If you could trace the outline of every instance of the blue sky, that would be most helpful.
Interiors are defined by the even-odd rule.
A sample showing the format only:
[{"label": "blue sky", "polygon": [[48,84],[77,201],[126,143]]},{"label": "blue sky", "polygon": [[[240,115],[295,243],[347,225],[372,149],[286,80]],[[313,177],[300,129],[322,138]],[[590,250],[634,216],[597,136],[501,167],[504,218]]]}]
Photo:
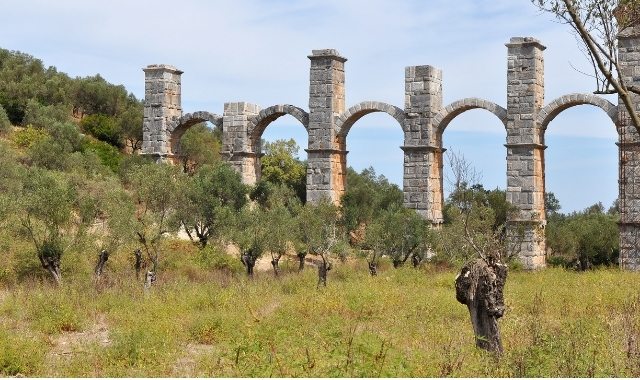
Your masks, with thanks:
[{"label": "blue sky", "polygon": [[[481,97],[506,106],[506,43],[512,36],[533,36],[547,46],[545,53],[546,104],[565,93],[593,91],[593,81],[570,66],[589,72],[589,67],[567,27],[556,22],[550,15],[540,14],[528,0],[359,0],[249,0],[215,1],[117,0],[105,1],[83,0],[6,0],[2,5],[0,48],[24,51],[75,77],[99,73],[112,83],[123,84],[140,99],[144,94],[143,66],[160,63],[171,64],[183,70],[183,109],[187,112],[202,110],[221,113],[225,101],[249,101],[265,107],[275,104],[293,104],[308,110],[309,55],[312,49],[335,48],[346,58],[346,87],[347,107],[368,99],[404,106],[404,66],[429,64],[443,69],[444,104],[466,97]],[[546,137],[546,188],[557,195],[565,212],[582,209],[600,200],[608,207],[617,198],[617,161],[616,134],[612,123],[600,109],[582,105],[564,112],[550,124]],[[455,119],[444,134],[444,147],[463,154],[481,173],[486,188],[506,187],[505,132],[499,121],[486,111],[472,110]],[[402,133],[389,115],[374,114],[363,117],[348,135],[348,164],[359,170],[371,166],[397,184],[402,184]],[[307,144],[304,129],[291,117],[282,117],[267,128],[265,139],[294,138],[303,149]]]}]

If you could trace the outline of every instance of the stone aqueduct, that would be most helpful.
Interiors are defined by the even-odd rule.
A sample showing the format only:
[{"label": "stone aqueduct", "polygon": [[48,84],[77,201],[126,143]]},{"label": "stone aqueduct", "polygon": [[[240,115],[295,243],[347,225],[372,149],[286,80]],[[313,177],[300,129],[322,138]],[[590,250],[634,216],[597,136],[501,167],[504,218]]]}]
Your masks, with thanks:
[{"label": "stone aqueduct", "polygon": [[[484,109],[493,114],[502,122],[506,130],[507,200],[518,208],[519,212],[508,221],[508,227],[524,228],[524,239],[519,239],[521,260],[527,269],[545,266],[545,181],[544,140],[546,127],[559,113],[573,106],[588,104],[601,108],[612,120],[619,132],[620,166],[620,263],[623,268],[640,269],[640,252],[638,242],[640,231],[640,176],[635,175],[640,167],[640,138],[631,123],[623,105],[617,106],[602,98],[589,94],[569,94],[544,104],[543,45],[532,37],[514,37],[506,44],[508,55],[506,108],[486,100],[475,98],[466,98],[447,105],[442,105],[442,71],[431,66],[408,66],[405,71],[405,100],[404,109],[377,101],[364,101],[347,109],[345,105],[345,59],[334,49],[313,50],[310,60],[309,112],[293,105],[277,105],[262,109],[256,105],[243,102],[225,103],[222,115],[206,112],[183,113],[181,106],[181,71],[169,65],[151,65],[145,68],[145,102],[142,152],[159,160],[170,160],[178,155],[179,138],[191,126],[204,120],[223,128],[222,156],[240,172],[245,183],[252,184],[260,178],[260,138],[266,127],[280,116],[291,115],[301,123],[308,133],[307,199],[312,202],[327,197],[337,202],[344,191],[347,162],[346,137],[353,125],[364,115],[375,112],[385,112],[397,121],[404,134],[404,173],[403,186],[405,206],[414,209],[437,226],[443,221],[443,132],[454,118],[467,110]],[[620,36],[619,56],[623,75],[636,83],[640,82],[640,35]]]}]

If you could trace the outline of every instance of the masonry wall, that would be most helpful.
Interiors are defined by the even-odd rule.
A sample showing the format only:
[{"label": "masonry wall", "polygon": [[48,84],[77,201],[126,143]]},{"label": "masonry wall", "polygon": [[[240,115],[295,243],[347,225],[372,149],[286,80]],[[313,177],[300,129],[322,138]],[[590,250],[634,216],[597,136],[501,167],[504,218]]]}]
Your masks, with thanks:
[{"label": "masonry wall", "polygon": [[142,153],[154,157],[159,160],[168,160],[171,155],[171,138],[168,127],[172,119],[182,117],[181,98],[181,76],[183,72],[170,65],[150,65],[143,69],[145,76],[145,90]]},{"label": "masonry wall", "polygon": [[[618,130],[619,134],[620,166],[619,178],[620,186],[619,203],[621,210],[620,233],[620,265],[622,269],[640,270],[640,137],[631,120],[621,98],[619,99],[618,112]],[[640,86],[640,27],[634,27],[627,30],[619,35],[618,56],[622,76],[625,82]],[[632,94],[632,97],[636,112],[640,112],[640,96]]]},{"label": "masonry wall", "polygon": [[507,226],[513,249],[518,253],[525,268],[533,269],[545,266],[545,255],[546,247],[544,233],[546,222],[544,203],[544,133],[537,121],[537,116],[544,103],[544,68],[543,51],[545,47],[538,41],[529,37],[514,37],[506,45],[508,49],[507,90],[507,170],[507,201],[517,207],[519,211],[517,216],[510,218]]}]

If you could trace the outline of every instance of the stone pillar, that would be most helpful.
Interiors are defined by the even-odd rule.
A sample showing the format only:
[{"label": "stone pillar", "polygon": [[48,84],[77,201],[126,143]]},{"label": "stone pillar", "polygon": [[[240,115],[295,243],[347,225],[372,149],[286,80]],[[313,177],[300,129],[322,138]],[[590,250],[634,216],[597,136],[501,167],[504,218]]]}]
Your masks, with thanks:
[{"label": "stone pillar", "polygon": [[546,225],[544,198],[544,133],[536,122],[536,116],[544,104],[543,51],[545,47],[538,40],[528,37],[514,37],[506,45],[508,49],[507,120],[507,201],[518,208],[518,213],[507,221],[510,246],[517,251],[525,268],[530,269],[545,267],[545,253],[546,247],[544,230]]},{"label": "stone pillar", "polygon": [[[618,108],[619,156],[620,160],[619,181],[619,204],[621,219],[619,224],[620,236],[620,257],[619,264],[622,269],[635,270],[640,270],[640,137],[630,118],[629,114],[621,98],[619,98]],[[640,86],[640,25],[627,29],[618,35],[618,57],[620,68],[620,73],[625,83]],[[640,96],[632,94],[632,99],[636,112],[640,112]]]},{"label": "stone pillar", "polygon": [[241,175],[243,184],[253,185],[259,180],[260,174],[260,147],[256,147],[252,146],[248,135],[248,127],[250,122],[250,118],[258,114],[260,109],[257,105],[243,102],[224,103],[223,124],[223,138],[221,152],[222,158],[230,163]]},{"label": "stone pillar", "polygon": [[326,49],[324,50],[313,50],[309,58],[311,62],[310,73],[309,112],[309,142],[307,151],[308,155],[307,184],[307,201],[314,203],[323,198],[329,199],[337,204],[345,189],[346,165],[346,158],[345,141],[338,141],[335,125],[335,118],[345,111],[345,79],[344,64],[347,59],[343,57],[334,49]]},{"label": "stone pillar", "polygon": [[172,66],[166,65],[150,65],[143,69],[145,73],[145,89],[142,154],[151,156],[160,162],[171,158],[170,134],[166,129],[171,120],[182,116],[181,99],[181,71]]},{"label": "stone pillar", "polygon": [[422,216],[436,225],[442,224],[443,218],[443,158],[442,139],[437,136],[436,127],[432,125],[432,120],[442,108],[442,71],[432,66],[410,66],[405,69],[405,139],[403,148],[404,154],[404,173],[403,182],[404,206],[415,210]]}]

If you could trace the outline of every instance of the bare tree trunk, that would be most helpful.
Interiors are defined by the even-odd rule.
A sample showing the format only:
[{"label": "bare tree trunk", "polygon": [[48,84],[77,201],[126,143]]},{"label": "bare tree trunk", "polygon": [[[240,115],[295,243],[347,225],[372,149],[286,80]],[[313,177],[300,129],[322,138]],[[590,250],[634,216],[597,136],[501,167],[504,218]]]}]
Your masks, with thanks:
[{"label": "bare tree trunk", "polygon": [[372,276],[377,276],[377,262],[372,260],[373,261],[368,261],[368,268],[371,275]]},{"label": "bare tree trunk", "polygon": [[504,314],[503,290],[507,275],[507,266],[498,262],[488,264],[484,259],[476,259],[464,265],[456,279],[456,299],[461,303],[467,305],[476,338],[476,347],[498,354],[503,352],[497,320]]},{"label": "bare tree trunk", "polygon": [[418,254],[414,253],[413,255],[412,253],[411,259],[413,267],[416,268],[420,265],[421,261],[422,261],[420,256]]},{"label": "bare tree trunk", "polygon": [[142,266],[142,253],[140,249],[139,248],[134,251],[135,259],[134,267],[136,272],[136,279],[139,280],[141,270]]},{"label": "bare tree trunk", "polygon": [[299,265],[298,270],[301,271],[305,268],[304,267],[305,258],[307,254],[306,252],[299,252],[298,251],[297,256],[299,260]]},{"label": "bare tree trunk", "polygon": [[254,273],[254,265],[255,267],[256,258],[252,255],[250,251],[246,251],[248,252],[243,253],[241,257],[241,261],[245,267],[247,271],[247,275],[252,278]]},{"label": "bare tree trunk", "polygon": [[107,250],[103,249],[99,254],[98,257],[98,261],[94,271],[97,277],[99,277],[103,274],[104,266],[108,260],[109,254]]},{"label": "bare tree trunk", "polygon": [[271,264],[273,268],[275,277],[278,277],[279,275],[279,261],[281,257],[281,254],[277,254],[273,256],[272,257]]},{"label": "bare tree trunk", "polygon": [[326,287],[327,277],[327,272],[331,270],[332,266],[330,262],[329,264],[323,257],[323,259],[322,263],[318,266],[318,274],[319,278],[317,287],[320,287],[320,285]]},{"label": "bare tree trunk", "polygon": [[60,267],[60,262],[59,258],[44,256],[40,255],[39,258],[44,269],[48,271],[58,286],[62,284],[61,274]]},{"label": "bare tree trunk", "polygon": [[153,284],[155,283],[156,279],[156,277],[155,272],[151,271],[147,271],[145,276],[145,280],[144,287],[146,290],[150,289]]}]

